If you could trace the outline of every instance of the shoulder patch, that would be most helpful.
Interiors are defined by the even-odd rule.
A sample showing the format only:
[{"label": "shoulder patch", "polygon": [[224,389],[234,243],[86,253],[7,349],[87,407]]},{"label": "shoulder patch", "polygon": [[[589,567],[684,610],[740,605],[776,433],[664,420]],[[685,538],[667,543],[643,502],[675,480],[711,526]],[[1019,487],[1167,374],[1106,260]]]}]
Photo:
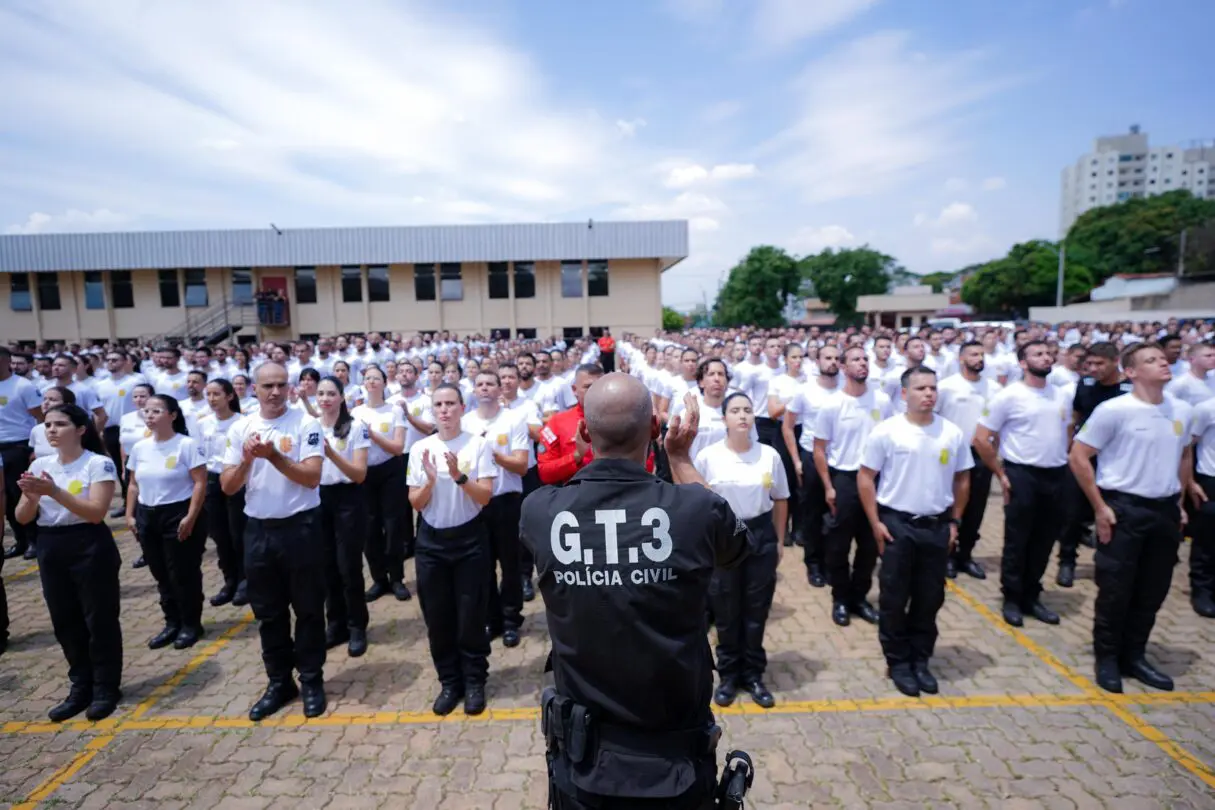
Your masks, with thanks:
[{"label": "shoulder patch", "polygon": [[308,434],[307,444],[314,447],[320,445],[320,434],[316,432]]},{"label": "shoulder patch", "polygon": [[737,535],[740,534],[744,534],[748,531],[746,523],[741,519],[736,517],[736,521],[734,529],[734,533]]},{"label": "shoulder patch", "polygon": [[1119,388],[1122,393],[1130,393],[1133,389],[1133,384],[1129,382],[1121,382]]},{"label": "shoulder patch", "polygon": [[544,427],[541,432],[542,439],[548,442],[557,442],[557,437],[549,427]]},{"label": "shoulder patch", "polygon": [[1094,378],[1086,377],[1082,379],[1082,384],[1086,386],[1091,386],[1095,385],[1096,381]]},{"label": "shoulder patch", "polygon": [[115,474],[116,470],[114,463],[111,461],[106,461],[103,466],[103,471],[109,474]]}]

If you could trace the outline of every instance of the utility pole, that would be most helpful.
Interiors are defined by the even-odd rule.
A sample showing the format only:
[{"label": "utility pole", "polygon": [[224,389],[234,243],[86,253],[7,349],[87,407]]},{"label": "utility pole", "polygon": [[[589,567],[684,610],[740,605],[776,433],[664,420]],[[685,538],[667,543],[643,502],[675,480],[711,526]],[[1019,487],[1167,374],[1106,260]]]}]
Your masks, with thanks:
[{"label": "utility pole", "polygon": [[1180,234],[1178,254],[1177,277],[1181,278],[1184,273],[1185,263],[1185,256],[1187,236],[1188,229],[1183,229]]},{"label": "utility pole", "polygon": [[1058,254],[1059,258],[1057,280],[1056,307],[1060,309],[1063,305],[1065,262],[1065,252],[1066,250],[1065,243],[1061,241],[1059,245]]}]

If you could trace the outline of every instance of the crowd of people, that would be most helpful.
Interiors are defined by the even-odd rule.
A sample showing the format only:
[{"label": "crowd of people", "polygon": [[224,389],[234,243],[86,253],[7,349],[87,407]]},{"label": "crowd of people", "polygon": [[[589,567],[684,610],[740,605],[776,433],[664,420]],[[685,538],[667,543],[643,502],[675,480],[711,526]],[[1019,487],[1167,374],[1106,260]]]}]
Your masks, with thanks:
[{"label": "crowd of people", "polygon": [[[717,705],[730,705],[743,690],[762,708],[777,702],[765,683],[764,632],[784,549],[800,546],[808,587],[830,589],[830,622],[875,624],[892,684],[907,696],[939,691],[930,665],[947,578],[988,576],[974,552],[993,479],[1005,504],[1000,576],[1005,622],[1061,622],[1042,597],[1044,572],[1058,543],[1058,587],[1073,587],[1080,547],[1093,546],[1098,594],[1093,635],[1098,685],[1117,693],[1124,675],[1165,690],[1173,681],[1145,659],[1146,642],[1171,583],[1183,533],[1190,535],[1191,604],[1198,615],[1215,618],[1215,519],[1207,511],[1215,486],[1215,326],[1168,322],[1015,327],[702,329],[566,341],[435,334],[341,336],[308,341],[197,347],[90,344],[0,348],[0,436],[10,557],[37,558],[45,601],[68,664],[69,693],[50,718],[106,718],[121,700],[120,556],[106,518],[123,519],[139,545],[135,562],[156,580],[164,624],[147,646],[187,650],[205,636],[204,603],[253,607],[269,684],[249,715],[259,721],[300,696],[309,718],[326,711],[323,666],[332,649],[364,656],[375,600],[412,600],[405,572],[410,559],[439,688],[433,712],[484,712],[492,642],[516,647],[536,584],[532,549],[538,542],[569,563],[576,543],[560,534],[520,538],[521,503],[540,486],[563,485],[594,461],[582,403],[604,373],[626,372],[648,388],[658,425],[645,469],[667,480],[704,483],[750,530],[756,550],[739,566],[715,572],[703,622],[716,628]],[[661,433],[693,423],[692,471],[669,464]],[[540,588],[595,587],[600,576],[589,549],[583,570],[540,577]],[[208,600],[203,591],[203,557],[209,536],[223,584]],[[10,621],[0,585],[0,653],[7,643]],[[877,607],[868,599],[880,561]],[[654,538],[680,528],[655,524]]]}]

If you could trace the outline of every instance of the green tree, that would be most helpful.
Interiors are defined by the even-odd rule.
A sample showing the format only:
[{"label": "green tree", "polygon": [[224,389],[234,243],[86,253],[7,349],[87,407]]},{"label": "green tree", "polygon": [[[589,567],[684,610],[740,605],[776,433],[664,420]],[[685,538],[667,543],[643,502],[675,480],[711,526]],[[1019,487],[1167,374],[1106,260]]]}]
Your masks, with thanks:
[{"label": "green tree", "polygon": [[683,329],[686,323],[685,316],[673,308],[664,306],[662,309],[662,328],[666,331],[678,331]]},{"label": "green tree", "polygon": [[958,273],[942,272],[924,274],[920,279],[920,283],[931,287],[934,293],[941,293],[948,285],[952,284]]},{"label": "green tree", "polygon": [[[1026,313],[1029,307],[1054,305],[1056,297],[1058,270],[1058,252],[1055,244],[1040,239],[1013,246],[1006,257],[983,264],[967,278],[962,287],[962,299],[981,313]],[[1069,253],[1064,282],[1064,302],[1086,294],[1094,284],[1093,273],[1081,263],[1072,261]]]},{"label": "green tree", "polygon": [[1215,201],[1196,198],[1184,189],[1156,196],[1132,199],[1113,205],[1089,210],[1080,216],[1069,230],[1066,241],[1069,269],[1073,258],[1092,271],[1094,283],[1099,283],[1117,273],[1144,273],[1173,272],[1177,266],[1181,242],[1179,234],[1190,227],[1200,231],[1204,224],[1215,220]]},{"label": "green tree", "polygon": [[803,258],[800,263],[803,274],[819,297],[837,317],[837,323],[852,324],[859,320],[856,307],[858,296],[886,293],[891,281],[907,272],[893,258],[866,246],[856,248],[836,250],[829,248],[818,254]]},{"label": "green tree", "polygon": [[762,327],[781,326],[784,322],[783,312],[789,297],[798,293],[802,279],[797,262],[782,249],[766,245],[753,248],[741,262],[732,268],[714,303],[713,312],[714,324],[721,326],[752,325]]}]

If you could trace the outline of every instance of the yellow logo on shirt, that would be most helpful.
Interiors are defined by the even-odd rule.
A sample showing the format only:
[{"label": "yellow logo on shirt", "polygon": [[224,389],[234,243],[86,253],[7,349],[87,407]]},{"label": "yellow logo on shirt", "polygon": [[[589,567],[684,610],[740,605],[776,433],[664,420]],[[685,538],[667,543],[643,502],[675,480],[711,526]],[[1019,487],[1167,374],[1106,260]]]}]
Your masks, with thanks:
[{"label": "yellow logo on shirt", "polygon": [[471,461],[465,460],[458,463],[458,468],[462,474],[467,475],[471,472],[472,466]]},{"label": "yellow logo on shirt", "polygon": [[1173,431],[1175,435],[1179,437],[1183,435],[1183,423],[1179,420],[1173,420]]},{"label": "yellow logo on shirt", "polygon": [[337,449],[340,451],[344,451],[347,446],[347,439],[339,439],[337,443]]},{"label": "yellow logo on shirt", "polygon": [[504,447],[508,445],[508,436],[505,434],[499,434],[496,439],[497,445]]},{"label": "yellow logo on shirt", "polygon": [[762,477],[762,485],[765,490],[770,490],[773,485],[773,478],[771,473],[764,473]]},{"label": "yellow logo on shirt", "polygon": [[126,394],[126,390],[120,388],[118,391],[118,395],[121,396],[125,396]]},{"label": "yellow logo on shirt", "polygon": [[0,396],[0,407],[3,407],[7,405],[9,401],[7,396]]},{"label": "yellow logo on shirt", "polygon": [[279,450],[284,453],[289,453],[293,446],[291,438],[292,437],[286,436],[280,438],[279,443]]},{"label": "yellow logo on shirt", "polygon": [[412,409],[412,415],[416,417],[420,417],[423,409],[419,406],[414,406]]},{"label": "yellow logo on shirt", "polygon": [[386,422],[382,422],[379,426],[379,432],[386,434],[389,432],[390,427],[390,423]]},{"label": "yellow logo on shirt", "polygon": [[880,421],[881,417],[880,409],[875,408],[869,413],[874,421]]},{"label": "yellow logo on shirt", "polygon": [[79,480],[71,480],[66,487],[67,491],[72,495],[80,495],[84,488],[83,483]]},{"label": "yellow logo on shirt", "polygon": [[981,416],[985,417],[990,415],[990,412],[988,408],[984,407],[981,412]]},{"label": "yellow logo on shirt", "polygon": [[941,450],[939,457],[940,464],[945,465],[949,463],[950,457],[950,453],[947,448]]},{"label": "yellow logo on shirt", "polygon": [[145,428],[145,430],[143,434],[144,438],[149,438],[152,434],[151,430]]},{"label": "yellow logo on shirt", "polygon": [[165,458],[165,468],[169,470],[175,469],[177,465],[177,455],[170,455]]}]

